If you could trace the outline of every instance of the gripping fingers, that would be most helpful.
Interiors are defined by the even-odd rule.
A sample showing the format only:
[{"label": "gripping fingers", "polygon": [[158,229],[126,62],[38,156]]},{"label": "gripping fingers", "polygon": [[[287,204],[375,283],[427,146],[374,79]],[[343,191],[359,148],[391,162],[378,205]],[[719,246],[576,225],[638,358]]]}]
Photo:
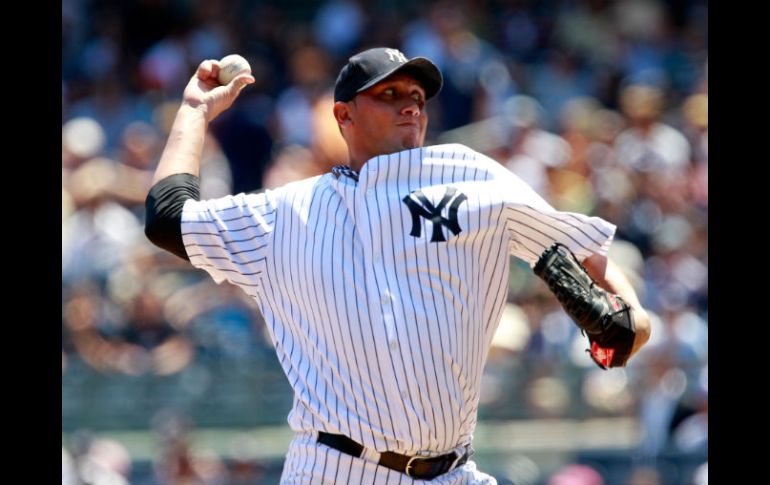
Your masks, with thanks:
[{"label": "gripping fingers", "polygon": [[217,60],[208,59],[201,62],[198,67],[196,73],[197,77],[202,80],[206,81],[211,79],[216,80],[219,72],[219,65]]}]

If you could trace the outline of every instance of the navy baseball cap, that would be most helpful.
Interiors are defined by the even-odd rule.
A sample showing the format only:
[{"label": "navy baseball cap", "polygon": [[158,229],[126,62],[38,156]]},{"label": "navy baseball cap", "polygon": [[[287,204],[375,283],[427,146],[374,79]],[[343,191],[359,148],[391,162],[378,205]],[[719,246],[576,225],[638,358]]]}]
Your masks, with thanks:
[{"label": "navy baseball cap", "polygon": [[380,47],[367,50],[350,57],[347,63],[341,70],[336,81],[334,95],[334,100],[347,102],[354,98],[357,94],[373,86],[391,75],[398,73],[407,73],[411,75],[421,84],[425,91],[426,100],[431,98],[439,92],[443,84],[443,79],[440,71],[436,65],[428,59],[423,57],[416,57],[408,60],[403,53],[396,49]]}]

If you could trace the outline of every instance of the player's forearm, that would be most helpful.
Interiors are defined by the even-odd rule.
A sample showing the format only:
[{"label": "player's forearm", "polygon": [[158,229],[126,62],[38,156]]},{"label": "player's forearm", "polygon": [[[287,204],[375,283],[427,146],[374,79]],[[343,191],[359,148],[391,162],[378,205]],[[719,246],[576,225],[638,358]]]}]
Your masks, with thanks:
[{"label": "player's forearm", "polygon": [[176,174],[187,173],[198,176],[200,171],[200,163],[208,124],[205,105],[200,105],[196,107],[183,103],[176,115],[169,136],[152,181],[152,185],[169,176]]},{"label": "player's forearm", "polygon": [[634,320],[636,335],[631,354],[635,354],[650,338],[650,321],[649,316],[642,306],[632,285],[619,266],[607,258],[595,255],[584,260],[584,265],[590,276],[603,288],[619,296],[631,307]]}]

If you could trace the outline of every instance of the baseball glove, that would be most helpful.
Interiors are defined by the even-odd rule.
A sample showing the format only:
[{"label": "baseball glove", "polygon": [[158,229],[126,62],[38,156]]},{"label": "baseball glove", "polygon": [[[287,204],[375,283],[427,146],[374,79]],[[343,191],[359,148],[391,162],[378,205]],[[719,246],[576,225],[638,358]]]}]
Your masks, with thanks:
[{"label": "baseball glove", "polygon": [[620,297],[605,290],[596,284],[570,250],[562,244],[556,242],[542,254],[534,268],[535,274],[543,279],[569,316],[573,319],[589,341],[589,347],[587,351],[596,364],[603,369],[624,366],[629,358],[635,337],[635,327],[629,306]]}]

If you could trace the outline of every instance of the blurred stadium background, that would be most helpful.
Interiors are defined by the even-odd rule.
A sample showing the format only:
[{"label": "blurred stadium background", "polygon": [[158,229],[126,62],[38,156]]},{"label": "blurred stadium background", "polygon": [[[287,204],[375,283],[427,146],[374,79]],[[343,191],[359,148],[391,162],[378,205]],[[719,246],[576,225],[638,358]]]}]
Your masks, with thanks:
[{"label": "blurred stadium background", "polygon": [[600,371],[584,354],[585,340],[527,268],[513,260],[508,305],[484,373],[480,421],[475,439],[477,463],[505,485],[700,485],[707,484],[708,418],[708,9],[706,0],[470,0],[455,2],[340,0],[318,1],[62,0],[62,485],[236,485],[277,483],[290,434],[285,420],[292,398],[256,308],[237,288],[215,285],[204,273],[148,244],[143,234],[144,196],[186,82],[199,61],[238,52],[250,61],[258,83],[246,89],[234,107],[212,123],[203,158],[202,196],[211,197],[274,186],[323,172],[347,157],[330,112],[331,86],[346,57],[370,46],[397,46],[409,56],[426,55],[436,61],[445,75],[445,88],[430,106],[429,143],[460,141],[487,153],[521,176],[557,207],[601,216],[619,225],[612,256],[624,266],[654,319],[652,341],[625,370]]}]

